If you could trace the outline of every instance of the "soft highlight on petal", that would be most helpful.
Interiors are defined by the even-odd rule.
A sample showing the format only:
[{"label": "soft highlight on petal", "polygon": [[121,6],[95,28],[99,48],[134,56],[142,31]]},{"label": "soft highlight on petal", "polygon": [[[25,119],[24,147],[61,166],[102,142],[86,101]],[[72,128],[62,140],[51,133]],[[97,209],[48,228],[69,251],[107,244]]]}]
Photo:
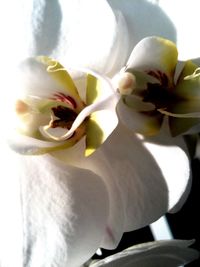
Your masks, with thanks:
[{"label": "soft highlight on petal", "polygon": [[159,166],[165,180],[168,190],[168,210],[175,212],[179,210],[182,206],[187,198],[191,188],[191,178],[190,164],[188,156],[188,151],[182,136],[172,138],[169,132],[167,125],[167,119],[164,123],[160,133],[158,136],[144,138],[143,141],[144,146],[146,147]]},{"label": "soft highlight on petal", "polygon": [[[1,205],[0,205],[2,217],[0,224],[3,235],[1,235],[0,243],[1,251],[5,257],[1,257],[3,266],[19,266],[23,265],[38,266],[67,266],[72,267],[79,266],[89,259],[95,252],[101,242],[106,226],[108,211],[108,197],[106,188],[100,177],[88,170],[81,169],[66,165],[53,159],[49,156],[27,157],[21,156],[12,151],[8,148],[3,147],[5,155],[5,161],[3,165],[8,176],[7,180],[0,179],[1,189],[6,189],[6,194],[1,194],[1,199],[2,203],[8,203],[11,207],[10,211]],[[20,193],[17,198],[18,189],[13,195],[12,185],[20,183]],[[13,207],[17,211],[14,225],[9,229],[8,227],[10,220],[13,224]],[[11,168],[7,168],[6,161],[7,157],[13,163]],[[17,182],[12,182],[14,176]],[[23,239],[19,239],[23,233]],[[6,255],[12,255],[12,257],[6,257]],[[23,231],[19,232],[22,227]],[[16,241],[12,239],[16,237]]]},{"label": "soft highlight on petal", "polygon": [[[87,67],[103,73],[114,73],[124,65],[128,55],[126,52],[122,53],[119,61],[118,57],[119,51],[126,51],[126,48],[128,44],[127,35],[126,24],[122,14],[117,13],[115,14],[107,2],[98,0],[94,3],[88,0],[80,1],[75,0],[74,2],[62,0],[60,3],[60,7],[62,11],[61,16],[61,21],[59,31],[59,39],[53,51],[52,56],[60,61],[63,65],[72,67],[76,66]],[[33,31],[33,35],[39,47],[41,47],[43,43],[36,39],[36,35]],[[50,27],[54,20],[49,20],[49,24],[48,27]],[[51,40],[50,36],[47,37]]]},{"label": "soft highlight on petal", "polygon": [[193,244],[193,241],[178,240],[174,240],[166,241],[162,241],[158,241],[140,244],[129,248],[123,251],[113,255],[104,259],[90,264],[90,267],[119,267],[123,266],[130,267],[153,267],[157,266],[168,267],[177,267],[181,265],[189,263],[195,260],[199,257],[199,253],[194,249],[188,247]]},{"label": "soft highlight on petal", "polygon": [[173,77],[175,69],[177,62],[178,53],[176,47],[174,43],[168,40],[158,37],[146,37],[137,44],[134,48],[128,61],[127,66],[128,69],[132,69],[148,71],[158,71],[162,72],[167,75],[168,79],[169,79],[170,83],[173,83]]},{"label": "soft highlight on petal", "polygon": [[[68,151],[69,153],[62,151],[53,152],[53,156],[67,163],[91,170],[103,179],[109,193],[109,215],[107,223],[107,228],[104,235],[104,240],[101,244],[102,247],[112,249],[116,247],[121,237],[123,232],[129,231],[140,228],[158,219],[178,202],[181,205],[185,199],[181,197],[188,194],[189,188],[186,189],[189,183],[189,169],[188,159],[182,149],[169,146],[173,146],[166,138],[167,146],[155,145],[158,150],[153,150],[140,138],[126,128],[119,124],[115,131],[109,137],[99,149],[88,158],[83,157],[84,153],[84,149],[80,143]],[[176,163],[182,165],[177,172],[178,178],[174,177],[172,168]],[[159,138],[154,140],[154,143],[159,142]],[[159,154],[163,154],[160,159]],[[173,187],[178,185],[178,189]],[[163,166],[166,162],[167,166]]]}]

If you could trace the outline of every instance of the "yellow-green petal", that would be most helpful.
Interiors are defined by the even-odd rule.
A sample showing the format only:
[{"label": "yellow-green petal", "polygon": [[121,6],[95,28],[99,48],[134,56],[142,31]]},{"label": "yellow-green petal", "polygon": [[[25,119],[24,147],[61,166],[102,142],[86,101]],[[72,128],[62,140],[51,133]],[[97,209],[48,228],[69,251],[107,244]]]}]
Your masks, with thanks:
[{"label": "yellow-green petal", "polygon": [[98,101],[108,93],[110,92],[106,92],[105,89],[104,84],[102,84],[102,82],[99,78],[94,76],[94,75],[88,73],[87,76],[87,80],[86,97],[86,104],[89,105],[94,103]]},{"label": "yellow-green petal", "polygon": [[104,109],[100,111],[94,112],[91,114],[88,120],[86,130],[86,143],[85,156],[88,156],[92,154],[98,147],[102,145],[104,141],[105,141],[115,128],[118,124],[118,120],[117,115],[113,111]]},{"label": "yellow-green petal", "polygon": [[104,135],[103,131],[97,121],[98,114],[99,113],[95,112],[90,117],[87,124],[87,130],[86,128],[87,133],[86,138],[86,145],[85,156],[89,156],[90,155],[103,143],[104,139]]},{"label": "yellow-green petal", "polygon": [[86,133],[86,144],[85,155],[88,156],[92,154],[99,146],[103,144],[103,143],[112,132],[118,124],[118,120],[115,109],[117,101],[119,96],[114,91],[112,85],[106,78],[95,73],[95,74],[88,73],[87,76],[86,99],[86,104],[94,106],[93,110],[88,118],[87,122]]}]

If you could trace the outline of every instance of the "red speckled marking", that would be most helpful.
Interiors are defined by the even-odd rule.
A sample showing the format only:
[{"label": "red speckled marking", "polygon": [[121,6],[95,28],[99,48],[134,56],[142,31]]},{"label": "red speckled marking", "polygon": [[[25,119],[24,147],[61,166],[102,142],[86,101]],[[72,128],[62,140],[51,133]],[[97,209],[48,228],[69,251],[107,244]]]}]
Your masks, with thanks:
[{"label": "red speckled marking", "polygon": [[69,104],[73,109],[76,109],[77,108],[77,104],[75,100],[70,96],[68,96],[63,93],[59,93],[61,92],[54,94],[54,97],[50,98],[50,99],[58,101]]}]

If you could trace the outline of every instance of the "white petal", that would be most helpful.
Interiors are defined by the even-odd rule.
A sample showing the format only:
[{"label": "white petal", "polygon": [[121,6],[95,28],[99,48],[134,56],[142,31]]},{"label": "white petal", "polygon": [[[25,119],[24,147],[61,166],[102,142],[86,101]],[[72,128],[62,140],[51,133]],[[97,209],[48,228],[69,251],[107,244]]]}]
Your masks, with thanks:
[{"label": "white petal", "polygon": [[[186,0],[181,2],[181,6],[179,0],[169,1],[163,0],[159,0],[159,5],[166,14],[170,19],[174,25],[176,29],[177,41],[177,45],[179,52],[179,59],[184,60],[191,58],[199,58],[199,54],[200,40],[197,33],[199,28],[199,3],[195,0]],[[180,11],[181,8],[181,13]]]},{"label": "white petal", "polygon": [[[128,43],[128,39],[126,25],[122,15],[118,13],[114,14],[107,1],[101,1],[76,0],[72,1],[68,0],[53,1],[43,0],[33,0],[24,4],[24,19],[26,23],[27,45],[30,56],[41,54],[53,57],[66,66],[80,66],[88,67],[105,73],[118,71],[124,65],[128,55],[127,47]],[[119,51],[123,51],[120,56],[119,61]]]},{"label": "white petal", "polygon": [[162,83],[164,84],[168,83],[167,78],[173,82],[173,77],[175,70],[175,66],[176,68],[178,54],[177,49],[174,43],[166,39],[160,37],[150,36],[152,37],[147,37],[141,40],[134,48],[131,54],[127,64],[128,68],[136,69],[146,71],[152,71],[159,72],[153,75],[157,74],[160,78]]},{"label": "white petal", "polygon": [[47,71],[47,65],[46,65],[35,58],[27,58],[26,60],[22,61],[14,74],[14,78],[16,79],[16,90],[18,90],[18,94],[23,97],[24,96],[29,96],[37,99],[38,98],[48,98],[53,97],[55,93],[67,93],[67,91],[62,83],[60,83],[55,79],[50,75],[52,74]]},{"label": "white petal", "polygon": [[159,136],[157,136],[144,139],[144,145],[149,151],[158,164],[165,178],[165,181],[168,188],[169,194],[168,209],[174,212],[180,209],[184,203],[190,191],[191,185],[191,180],[190,165],[187,153],[188,154],[186,146],[182,137],[171,137],[169,133],[165,130],[165,123]]},{"label": "white petal", "polygon": [[147,243],[142,244],[131,247],[119,253],[113,255],[90,265],[90,267],[119,267],[123,266],[130,267],[153,267],[157,266],[168,267],[177,267],[183,264],[186,264],[191,262],[198,258],[199,254],[197,251],[191,248],[187,248],[194,242],[189,241],[175,240],[169,241],[159,241]]},{"label": "white petal", "polygon": [[[124,1],[118,0],[107,0],[113,9],[118,10],[122,13],[126,21],[129,34],[129,55],[133,48],[139,41],[145,37],[154,35],[159,36],[175,41],[176,39],[176,32],[175,28],[170,19],[165,13],[162,9],[157,6],[149,1],[140,1],[128,0]],[[173,4],[171,4],[171,5],[173,9]],[[177,9],[177,12],[181,9]]]},{"label": "white petal", "polygon": [[[1,202],[0,206],[1,210],[0,231],[1,235],[0,244],[1,251],[0,256],[0,260],[1,266],[20,266],[24,265],[29,266],[65,266],[72,267],[79,266],[92,256],[100,245],[105,229],[108,212],[108,203],[107,192],[103,182],[97,175],[88,170],[84,170],[64,165],[48,156],[28,157],[21,156],[3,148],[2,161],[2,172],[7,174],[1,177],[0,196]],[[8,162],[12,162],[12,166],[7,166]],[[21,196],[19,190],[19,182],[21,187]]]},{"label": "white petal", "polygon": [[110,162],[112,162],[112,158],[109,158],[110,154],[107,155],[106,153],[102,152],[101,148],[107,143],[107,141],[89,157],[84,157],[84,146],[84,141],[80,142],[71,149],[55,152],[51,154],[56,157],[65,162],[67,162],[72,165],[87,169],[91,169],[95,174],[100,174],[106,185],[109,195],[109,218],[107,222],[107,226],[105,230],[105,241],[101,244],[104,244],[105,248],[113,249],[117,246],[121,238],[123,233],[124,223],[125,214],[124,213],[123,203],[121,197],[120,191],[115,179],[115,172]]},{"label": "white petal", "polygon": [[[148,151],[149,147],[140,139],[130,131],[120,125],[112,134],[100,148],[89,158],[82,158],[84,151],[81,152],[80,145],[70,150],[68,155],[66,151],[60,152],[55,152],[55,156],[72,164],[80,166],[92,170],[103,178],[107,186],[110,200],[110,214],[108,222],[108,226],[104,241],[101,246],[108,248],[113,248],[118,244],[123,232],[133,230],[144,226],[154,221],[168,211],[180,198],[188,182],[189,176],[189,166],[187,158],[184,152],[179,148],[174,149],[168,146],[160,148],[160,153],[166,153],[167,157],[167,168],[164,166],[163,161],[158,158],[152,153]],[[173,172],[179,175],[176,179],[179,184],[178,191],[168,180],[172,181],[173,170],[170,166],[176,164],[183,170]],[[159,146],[156,150],[159,151]],[[163,159],[164,155],[160,157]]]},{"label": "white petal", "polygon": [[17,162],[10,152],[7,151],[4,147],[5,144],[2,144],[2,135],[0,144],[1,146],[1,165],[0,188],[0,212],[1,216],[0,223],[0,266],[6,266],[10,267],[15,266],[23,266],[23,231],[21,203],[20,188],[20,182],[16,175],[16,171],[18,167]]},{"label": "white petal", "polygon": [[[154,135],[158,133],[160,129],[163,119],[163,115],[153,109],[151,105],[148,105],[149,103],[145,106],[145,103],[138,99],[138,106],[137,103],[137,99],[132,98],[134,99],[133,100],[130,98],[131,105],[133,102],[133,108],[124,103],[123,99],[120,100],[117,106],[117,113],[122,124],[124,124],[127,128],[136,133],[139,133],[145,135]],[[143,112],[145,111],[145,107],[147,112]],[[140,106],[142,108],[139,110]]]}]

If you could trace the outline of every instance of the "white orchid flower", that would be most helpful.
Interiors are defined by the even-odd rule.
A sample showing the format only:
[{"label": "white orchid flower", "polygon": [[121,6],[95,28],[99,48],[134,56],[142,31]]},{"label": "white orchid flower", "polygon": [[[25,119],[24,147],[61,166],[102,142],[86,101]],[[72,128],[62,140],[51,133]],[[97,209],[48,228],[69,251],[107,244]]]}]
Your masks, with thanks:
[{"label": "white orchid flower", "polygon": [[[113,88],[111,81],[107,78],[91,70],[84,69],[87,73],[77,70],[73,72],[75,76],[73,80],[68,72],[57,62],[49,58],[40,56],[41,57],[31,58],[27,59],[19,65],[14,84],[17,93],[13,96],[14,106],[14,117],[12,121],[10,130],[12,134],[10,144],[14,149],[23,154],[42,154],[66,148],[73,146],[85,136],[86,150],[84,155],[88,156],[94,152],[106,139],[117,125],[118,121],[115,109],[116,104],[119,99],[119,94]],[[21,139],[17,132],[13,133],[16,129],[22,135],[30,137]]]},{"label": "white orchid flower", "polygon": [[124,70],[119,77],[119,89],[124,96],[122,98],[118,106],[118,113],[121,120],[130,128],[136,132],[146,135],[153,135],[159,132],[163,122],[164,116],[168,116],[168,126],[172,136],[176,136],[188,132],[191,128],[195,127],[199,124],[200,111],[199,113],[200,75],[198,65],[190,60],[183,62],[178,61],[178,52],[175,44],[168,40],[158,37],[147,37],[138,43],[133,50]]},{"label": "white orchid flower", "polygon": [[[130,54],[131,36],[129,21],[123,8],[118,11],[111,8],[107,1],[56,1],[34,0],[19,2],[13,15],[19,16],[20,34],[15,43],[19,42],[19,55],[14,58],[17,62],[22,57],[42,55],[54,58],[62,64],[62,70],[48,72],[41,61],[28,59],[20,69],[22,73],[21,86],[22,92],[15,108],[20,116],[28,115],[27,119],[22,119],[21,135],[12,141],[12,146],[21,153],[34,152],[35,147],[49,147],[50,140],[54,146],[57,141],[62,147],[67,139],[73,140],[67,149],[56,149],[48,154],[35,156],[18,155],[2,143],[3,162],[13,162],[12,169],[3,164],[2,172],[7,174],[7,179],[1,177],[1,207],[2,219],[0,223],[1,238],[0,243],[0,262],[2,266],[63,266],[74,267],[79,266],[92,256],[98,247],[112,249],[116,247],[124,232],[140,228],[152,222],[170,210],[174,210],[182,205],[189,191],[190,183],[189,163],[183,142],[180,138],[172,139],[164,133],[150,143],[126,128],[120,122],[112,133],[117,121],[114,111],[116,103],[113,92],[114,105],[106,101],[102,109],[93,108],[82,117],[83,111],[92,104],[85,107],[82,96],[69,85],[67,97],[63,91],[65,86],[57,76],[67,74],[64,70],[82,68],[87,69],[92,78],[104,84],[103,89],[107,88],[104,100],[108,100],[107,93],[112,91],[110,79],[121,70]],[[105,121],[99,120],[100,127],[106,134],[103,142],[91,146],[97,150],[85,158],[85,136],[74,141],[74,129],[69,135],[68,128],[58,134],[50,129],[55,121],[56,109],[50,121],[49,113],[56,101],[67,109],[71,108],[70,127],[80,114],[81,118],[75,130],[82,126],[86,117],[96,112],[111,112],[113,120],[106,116]],[[41,118],[36,111],[44,108],[43,96],[52,101]],[[4,73],[10,69],[6,57],[3,67]],[[78,92],[84,90],[81,82],[76,88]],[[11,78],[6,80],[5,85],[12,83]],[[19,7],[24,4],[21,15]],[[73,106],[73,98],[77,104]],[[76,84],[69,78],[71,84]],[[87,137],[86,130],[83,134]],[[9,186],[14,183],[14,187]]]}]

